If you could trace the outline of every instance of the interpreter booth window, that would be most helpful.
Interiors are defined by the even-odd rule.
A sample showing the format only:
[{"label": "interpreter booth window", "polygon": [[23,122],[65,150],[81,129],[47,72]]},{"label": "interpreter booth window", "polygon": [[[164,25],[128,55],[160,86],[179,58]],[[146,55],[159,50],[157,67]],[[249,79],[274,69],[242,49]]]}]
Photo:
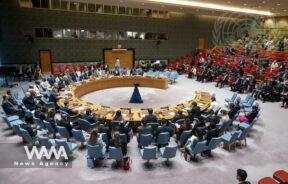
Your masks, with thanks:
[{"label": "interpreter booth window", "polygon": [[108,5],[105,5],[104,8],[104,13],[106,13],[111,14],[112,12],[112,7]]},{"label": "interpreter booth window", "polygon": [[125,14],[126,10],[125,11],[125,7],[119,7],[119,14]]},{"label": "interpreter booth window", "polygon": [[145,38],[145,33],[141,32],[135,32],[135,39],[142,40],[146,39]]},{"label": "interpreter booth window", "polygon": [[87,31],[88,33],[88,38],[91,39],[96,39],[96,31]]},{"label": "interpreter booth window", "polygon": [[112,13],[114,14],[118,14],[119,13],[118,8],[117,6],[112,6]]},{"label": "interpreter booth window", "polygon": [[61,9],[61,7],[60,0],[51,0],[51,3],[52,9]]},{"label": "interpreter booth window", "polygon": [[103,13],[103,5],[99,4],[97,4],[96,7],[96,12],[99,13]]},{"label": "interpreter booth window", "polygon": [[118,40],[127,40],[128,39],[127,34],[128,33],[124,31],[120,31],[119,33],[118,31]]},{"label": "interpreter booth window", "polygon": [[95,12],[96,10],[96,5],[94,4],[89,3],[88,6],[88,12]]},{"label": "interpreter booth window", "polygon": [[83,29],[81,29],[79,33],[79,37],[82,38],[88,38],[88,31]]},{"label": "interpreter booth window", "polygon": [[103,40],[104,40],[104,31],[96,31],[96,39]]},{"label": "interpreter booth window", "polygon": [[20,0],[19,3],[20,7],[27,8],[31,8],[32,7],[32,3],[31,0]]},{"label": "interpreter booth window", "polygon": [[79,11],[81,11],[86,12],[87,10],[87,4],[85,3],[80,3],[79,6]]},{"label": "interpreter booth window", "polygon": [[41,1],[39,0],[32,0],[32,4],[33,8],[41,8]]},{"label": "interpreter booth window", "polygon": [[73,11],[78,11],[78,9],[79,3],[75,2],[70,2],[70,10]]},{"label": "interpreter booth window", "polygon": [[117,32],[111,31],[105,31],[104,34],[104,39],[107,40],[116,40],[117,38]]},{"label": "interpreter booth window", "polygon": [[68,1],[61,0],[61,9],[64,10],[68,10],[69,3],[68,2]]},{"label": "interpreter booth window", "polygon": [[79,31],[74,30],[76,29],[64,29],[63,32],[63,37],[66,38],[79,38],[79,32],[78,34]]},{"label": "interpreter booth window", "polygon": [[138,8],[134,8],[133,11],[133,15],[138,16],[139,16],[140,12],[140,9]]},{"label": "interpreter booth window", "polygon": [[133,9],[128,7],[126,9],[126,14],[128,15],[132,15],[133,11]]},{"label": "interpreter booth window", "polygon": [[53,32],[53,37],[56,38],[63,38],[63,29],[54,29]]}]

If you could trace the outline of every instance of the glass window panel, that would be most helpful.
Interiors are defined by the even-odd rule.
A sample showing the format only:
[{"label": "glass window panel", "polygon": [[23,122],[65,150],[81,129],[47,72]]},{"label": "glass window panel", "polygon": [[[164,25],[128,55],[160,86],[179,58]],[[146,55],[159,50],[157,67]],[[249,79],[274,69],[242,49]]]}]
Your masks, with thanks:
[{"label": "glass window panel", "polygon": [[56,38],[62,38],[63,36],[63,30],[61,29],[53,29],[53,37]]},{"label": "glass window panel", "polygon": [[31,8],[32,6],[31,0],[20,0],[19,3],[20,7]]},{"label": "glass window panel", "polygon": [[146,11],[146,16],[151,17],[152,15],[152,10],[148,9]]},{"label": "glass window panel", "polygon": [[66,10],[68,10],[68,2],[66,1],[61,0],[61,9]]},{"label": "glass window panel", "polygon": [[71,29],[63,29],[63,37],[66,38],[72,38],[72,33]]},{"label": "glass window panel", "polygon": [[88,4],[88,12],[95,12],[95,4]]},{"label": "glass window panel", "polygon": [[43,28],[35,28],[35,36],[38,37],[43,37]]},{"label": "glass window panel", "polygon": [[103,41],[104,37],[104,32],[102,31],[98,31],[94,32],[96,33],[96,39],[102,39]]},{"label": "glass window panel", "polygon": [[50,7],[49,2],[49,0],[41,0],[41,7],[44,8],[49,8]]},{"label": "glass window panel", "polygon": [[133,12],[132,8],[126,7],[126,14],[128,15],[132,15],[132,10]]},{"label": "glass window panel", "polygon": [[158,11],[157,10],[153,10],[152,15],[152,17],[157,18],[158,16]]},{"label": "glass window panel", "polygon": [[97,38],[96,37],[96,31],[88,31],[88,38],[93,39]]},{"label": "glass window panel", "polygon": [[127,34],[128,33],[124,31],[120,31],[119,33],[118,31],[118,40],[127,40],[128,39]]},{"label": "glass window panel", "polygon": [[99,13],[103,13],[103,5],[97,4],[96,7],[96,12]]},{"label": "glass window panel", "polygon": [[75,2],[70,2],[70,10],[73,11],[77,11],[78,9],[78,7],[79,3]]},{"label": "glass window panel", "polygon": [[83,11],[86,12],[87,10],[87,4],[85,3],[80,3],[79,6],[79,11]]},{"label": "glass window panel", "polygon": [[60,4],[60,0],[51,0],[51,4],[53,9],[60,9],[61,5]]},{"label": "glass window panel", "polygon": [[48,28],[44,28],[43,31],[43,36],[49,38],[53,37],[52,36],[52,29]]},{"label": "glass window panel", "polygon": [[81,29],[79,35],[80,38],[88,38],[88,31],[83,29]]},{"label": "glass window panel", "polygon": [[144,40],[145,38],[145,33],[141,32],[135,32],[135,39],[137,39]]},{"label": "glass window panel", "polygon": [[142,16],[146,16],[146,13],[144,9],[140,9],[139,11],[139,15]]},{"label": "glass window panel", "polygon": [[158,39],[161,40],[167,40],[168,38],[168,34],[166,33],[159,33],[158,35]]},{"label": "glass window panel", "polygon": [[109,31],[105,31],[104,34],[104,39],[107,40],[116,40],[117,38],[117,32]]},{"label": "glass window panel", "polygon": [[104,8],[104,13],[112,13],[112,7],[108,5],[105,5]]},{"label": "glass window panel", "polygon": [[134,8],[133,11],[133,15],[139,16],[138,15],[140,14],[140,10],[138,8]]},{"label": "glass window panel", "polygon": [[125,7],[119,7],[119,14],[125,14],[126,10],[125,11]]},{"label": "glass window panel", "polygon": [[40,0],[32,0],[32,4],[33,8],[40,8],[41,6]]},{"label": "glass window panel", "polygon": [[116,6],[112,6],[112,13],[114,14],[118,14],[118,7]]}]

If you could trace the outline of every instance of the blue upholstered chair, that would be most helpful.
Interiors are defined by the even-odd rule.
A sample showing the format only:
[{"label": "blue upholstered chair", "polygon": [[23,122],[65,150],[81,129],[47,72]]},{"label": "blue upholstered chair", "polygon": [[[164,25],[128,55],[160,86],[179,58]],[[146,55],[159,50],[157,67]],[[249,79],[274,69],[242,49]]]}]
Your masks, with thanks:
[{"label": "blue upholstered chair", "polygon": [[139,143],[141,147],[149,146],[151,144],[153,136],[151,135],[153,134],[140,134],[139,139]]},{"label": "blue upholstered chair", "polygon": [[242,131],[235,131],[235,132],[231,134],[232,133],[228,133],[222,136],[222,140],[227,146],[228,144],[228,148],[229,152],[231,150],[231,146],[236,145],[236,142],[241,132]]},{"label": "blue upholstered chair", "polygon": [[45,146],[47,148],[51,148],[52,146],[56,146],[56,143],[54,139],[50,139],[47,137],[40,136],[39,135],[38,140],[41,146]]},{"label": "blue upholstered chair", "polygon": [[60,136],[67,139],[67,141],[69,141],[70,135],[68,131],[65,127],[60,126],[56,126],[57,131],[59,132]]},{"label": "blue upholstered chair", "polygon": [[198,142],[194,147],[190,146],[186,147],[187,151],[188,149],[189,154],[193,156],[194,160],[195,159],[197,154],[201,154],[204,150],[205,152],[206,145],[206,141],[200,141],[202,142]]},{"label": "blue upholstered chair", "polygon": [[147,146],[140,150],[140,153],[143,160],[147,160],[147,163],[149,163],[149,161],[153,159],[157,159],[156,157],[156,153],[157,149],[156,146]]},{"label": "blue upholstered chair", "polygon": [[120,134],[120,138],[122,143],[127,144],[128,142],[127,135],[125,134]]},{"label": "blue upholstered chair", "polygon": [[191,136],[192,130],[188,130],[184,131],[181,133],[179,141],[181,146],[185,145],[185,144],[190,136]]},{"label": "blue upholstered chair", "polygon": [[94,146],[87,144],[87,157],[88,157],[94,160],[103,159],[105,158],[105,149],[102,149],[101,146],[97,145]]},{"label": "blue upholstered chair", "polygon": [[44,120],[43,122],[48,131],[48,135],[51,135],[52,133],[54,139],[55,137],[56,139],[56,134],[57,132],[54,128],[51,123]]},{"label": "blue upholstered chair", "polygon": [[38,117],[33,116],[33,119],[34,123],[38,125],[38,128],[36,129],[40,130],[44,130],[45,128],[45,126],[41,119],[37,118]]},{"label": "blue upholstered chair", "polygon": [[82,147],[83,147],[86,141],[86,140],[83,134],[82,130],[77,130],[73,129],[72,132],[73,137],[75,140],[80,142]]},{"label": "blue upholstered chair", "polygon": [[160,148],[160,153],[162,158],[166,158],[167,159],[166,162],[170,161],[168,160],[175,157],[176,156],[177,148],[177,144],[172,144],[174,145],[169,145],[165,147]]},{"label": "blue upholstered chair", "polygon": [[24,141],[31,145],[34,145],[35,143],[38,139],[38,137],[37,136],[33,137],[31,137],[27,130],[20,128],[20,130],[22,137]]},{"label": "blue upholstered chair", "polygon": [[206,150],[211,150],[211,151],[219,147],[222,140],[222,138],[220,137],[215,137],[211,139],[207,147],[206,146]]},{"label": "blue upholstered chair", "polygon": [[251,126],[250,125],[246,123],[248,126],[247,126],[243,129],[242,130],[238,137],[238,141],[239,140],[241,144],[240,144],[242,147],[242,141],[244,141],[244,145],[247,146],[247,142],[246,138],[251,128]]},{"label": "blue upholstered chair", "polygon": [[77,149],[78,147],[78,145],[76,143],[68,142],[65,140],[63,140],[55,139],[56,145],[58,148],[62,146],[63,146],[68,156],[73,154],[73,151]]},{"label": "blue upholstered chair", "polygon": [[159,147],[165,145],[169,143],[170,135],[168,132],[163,132],[159,134],[157,138],[157,144]]},{"label": "blue upholstered chair", "polygon": [[97,127],[96,123],[94,124],[89,123],[88,121],[80,118],[78,118],[79,127],[84,131],[87,132],[89,132],[93,129]]},{"label": "blue upholstered chair", "polygon": [[24,94],[24,95],[28,92],[29,88],[28,85],[24,84],[20,86],[22,87],[21,88]]},{"label": "blue upholstered chair", "polygon": [[123,154],[121,148],[109,147],[108,158],[111,159],[116,160],[116,162],[121,162],[123,158]]},{"label": "blue upholstered chair", "polygon": [[19,125],[23,124],[23,121],[18,119],[20,118],[17,116],[6,116],[6,114],[3,114],[1,115],[8,127],[10,130],[13,126],[14,125]]},{"label": "blue upholstered chair", "polygon": [[237,93],[233,93],[232,97],[231,98],[227,98],[226,97],[225,102],[229,104],[231,103],[235,103],[234,102],[237,96]]},{"label": "blue upholstered chair", "polygon": [[158,125],[159,127],[159,123],[157,122],[150,122],[152,123],[147,123],[148,126],[149,124],[152,128],[152,132],[154,136],[155,135],[157,131]]},{"label": "blue upholstered chair", "polygon": [[17,90],[12,90],[12,98],[18,102],[21,103],[23,98],[23,97],[20,96]]}]

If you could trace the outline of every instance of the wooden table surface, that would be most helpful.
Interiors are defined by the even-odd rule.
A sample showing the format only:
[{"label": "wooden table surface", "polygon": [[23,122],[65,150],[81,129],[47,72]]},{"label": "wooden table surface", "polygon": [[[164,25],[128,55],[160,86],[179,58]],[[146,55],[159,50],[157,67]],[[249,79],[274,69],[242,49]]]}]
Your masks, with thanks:
[{"label": "wooden table surface", "polygon": [[[168,89],[168,79],[164,78],[160,78],[144,77],[138,76],[134,77],[128,76],[130,77],[121,77],[99,78],[95,78],[71,85],[63,92],[62,97],[59,102],[59,106],[63,106],[65,100],[69,102],[69,108],[81,114],[85,113],[86,109],[90,108],[93,111],[99,114],[100,118],[103,118],[110,121],[114,118],[116,110],[121,110],[122,114],[124,117],[125,121],[141,122],[142,118],[148,113],[148,109],[120,108],[120,109],[108,107],[100,105],[89,103],[80,99],[82,96],[95,91],[110,88],[123,87],[127,87],[134,86],[134,83],[140,84],[140,87],[147,87],[163,89]],[[205,110],[210,106],[211,100],[211,95],[207,92],[194,92],[196,93],[194,98],[184,103],[172,105],[167,107],[160,107],[153,110],[158,118],[159,119],[164,119],[168,120],[172,119],[177,111],[182,110],[184,115],[188,115],[187,111],[191,106],[193,102],[196,102],[203,112]]]}]

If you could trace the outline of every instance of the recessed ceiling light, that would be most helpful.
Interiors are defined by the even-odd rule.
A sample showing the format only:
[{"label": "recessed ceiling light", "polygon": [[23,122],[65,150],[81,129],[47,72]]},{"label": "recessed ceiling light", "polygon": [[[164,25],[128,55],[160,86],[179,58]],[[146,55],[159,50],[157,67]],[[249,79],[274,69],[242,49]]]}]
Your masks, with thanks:
[{"label": "recessed ceiling light", "polygon": [[242,5],[247,6],[247,4],[245,3]]},{"label": "recessed ceiling light", "polygon": [[226,2],[230,4],[231,2],[232,1],[228,1]]},{"label": "recessed ceiling light", "polygon": [[185,6],[190,7],[197,7],[201,8],[218,10],[223,11],[229,11],[233,12],[246,13],[253,14],[270,16],[274,14],[269,11],[265,11],[254,9],[237,7],[235,6],[227,6],[219,4],[214,3],[210,3],[191,0],[187,1],[188,0],[146,0],[146,1],[158,3],[168,4]]},{"label": "recessed ceiling light", "polygon": [[267,3],[265,2],[267,1],[262,1],[263,4]]},{"label": "recessed ceiling light", "polygon": [[282,4],[278,3],[276,4],[279,6]]}]

